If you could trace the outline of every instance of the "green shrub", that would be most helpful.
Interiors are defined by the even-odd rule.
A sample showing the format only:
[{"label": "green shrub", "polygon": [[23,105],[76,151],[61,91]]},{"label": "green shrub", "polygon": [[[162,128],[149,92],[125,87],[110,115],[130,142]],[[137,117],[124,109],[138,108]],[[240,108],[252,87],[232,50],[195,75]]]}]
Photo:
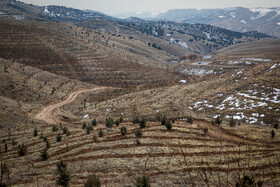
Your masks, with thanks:
[{"label": "green shrub", "polygon": [[140,122],[140,128],[145,128],[146,126],[146,120],[144,119],[143,118]]},{"label": "green shrub", "polygon": [[166,124],[167,120],[166,116],[163,116],[161,119],[161,125],[165,126],[164,125]]},{"label": "green shrub", "polygon": [[82,129],[86,129],[87,127],[86,123],[83,123],[82,128]]},{"label": "green shrub", "polygon": [[48,151],[48,148],[47,147],[44,149],[43,150],[41,153],[41,157],[44,161],[48,159],[49,157],[49,155],[47,151]]},{"label": "green shrub", "polygon": [[95,175],[91,175],[89,176],[88,177],[88,178],[86,182],[85,184],[84,182],[84,187],[101,187],[101,183],[99,178]]},{"label": "green shrub", "polygon": [[205,128],[203,129],[205,136],[208,132],[208,128]]},{"label": "green shrub", "polygon": [[271,138],[273,139],[274,138],[276,134],[274,130],[272,130],[271,133]]},{"label": "green shrub", "polygon": [[57,142],[61,142],[62,138],[62,137],[59,133],[56,137]]},{"label": "green shrub", "polygon": [[127,132],[127,128],[125,127],[121,127],[120,129],[122,137],[123,136],[125,136]]},{"label": "green shrub", "polygon": [[193,124],[193,117],[192,116],[188,116],[187,119],[187,123]]},{"label": "green shrub", "polygon": [[99,137],[103,137],[103,132],[100,128],[98,135]]},{"label": "green shrub", "polygon": [[116,120],[115,122],[116,126],[119,126],[120,123],[119,120]]},{"label": "green shrub", "polygon": [[37,137],[38,135],[38,129],[36,127],[34,130],[34,134],[33,132],[34,137]]},{"label": "green shrub", "polygon": [[123,121],[123,117],[122,115],[119,119],[119,122],[122,123]]},{"label": "green shrub", "polygon": [[134,135],[138,138],[141,138],[142,137],[142,133],[140,129],[137,129],[134,134],[136,134]]},{"label": "green shrub", "polygon": [[20,157],[25,156],[27,153],[28,148],[27,147],[25,144],[20,144],[22,145],[18,145],[18,153]]},{"label": "green shrub", "polygon": [[54,125],[52,129],[53,133],[54,132],[58,131],[58,127]]},{"label": "green shrub", "polygon": [[234,127],[236,125],[236,121],[233,119],[231,119],[229,123],[230,127]]},{"label": "green shrub", "polygon": [[139,124],[140,122],[139,118],[138,117],[134,117],[133,122],[132,120],[133,124]]},{"label": "green shrub", "polygon": [[136,183],[136,187],[151,187],[150,183],[149,178],[148,176],[139,176],[138,178],[137,176]]},{"label": "green shrub", "polygon": [[240,182],[236,182],[236,185],[234,186],[239,187],[255,187],[255,183],[252,177],[246,175],[245,174],[241,180],[241,184]]},{"label": "green shrub", "polygon": [[167,120],[166,124],[165,122],[165,127],[166,127],[168,131],[171,131],[172,127],[172,125],[170,121],[171,120]]},{"label": "green shrub", "polygon": [[139,139],[137,137],[136,142],[136,144],[139,146],[141,143]]},{"label": "green shrub", "polygon": [[95,118],[94,118],[92,122],[92,126],[97,126],[97,122]]},{"label": "green shrub", "polygon": [[65,186],[63,187],[68,187],[69,185],[70,179],[70,175],[68,171],[67,170],[67,164],[63,163],[62,159],[60,162],[60,163],[57,164],[57,170],[59,174],[59,176],[57,180],[57,184],[60,185]]},{"label": "green shrub", "polygon": [[106,118],[106,128],[112,128],[114,124],[114,120],[113,119],[109,117],[110,118]]}]

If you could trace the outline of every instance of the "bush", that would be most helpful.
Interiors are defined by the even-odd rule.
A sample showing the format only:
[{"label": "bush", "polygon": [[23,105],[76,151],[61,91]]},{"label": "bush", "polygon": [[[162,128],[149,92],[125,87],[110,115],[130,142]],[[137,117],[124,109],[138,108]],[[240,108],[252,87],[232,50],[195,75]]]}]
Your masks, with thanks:
[{"label": "bush", "polygon": [[276,133],[275,132],[273,129],[271,132],[271,138],[273,139],[274,138]]},{"label": "bush", "polygon": [[140,128],[145,128],[146,126],[146,120],[144,119],[143,118],[140,122]]},{"label": "bush", "polygon": [[14,139],[12,139],[11,143],[13,146],[17,145],[18,142]]},{"label": "bush", "polygon": [[161,125],[165,126],[163,125],[165,125],[167,120],[166,116],[163,116],[161,119]]},{"label": "bush", "polygon": [[56,138],[57,142],[61,142],[62,138],[62,137],[59,133]]},{"label": "bush", "polygon": [[140,129],[137,129],[134,134],[136,134],[134,135],[138,138],[141,138],[142,137],[142,133]]},{"label": "bush", "polygon": [[136,144],[139,146],[141,143],[139,139],[137,137],[136,142]]},{"label": "bush", "polygon": [[48,150],[47,146],[41,153],[41,157],[44,161],[48,159],[49,157],[49,155],[47,151],[48,151]]},{"label": "bush", "polygon": [[87,127],[86,123],[83,123],[82,129],[86,129]]},{"label": "bush", "polygon": [[208,128],[204,128],[203,130],[205,135],[206,134],[208,133]]},{"label": "bush", "polygon": [[92,126],[97,126],[97,122],[95,118],[94,118],[92,122]]},{"label": "bush", "polygon": [[150,183],[149,178],[148,176],[139,176],[138,178],[137,176],[136,183],[136,187],[151,187]]},{"label": "bush", "polygon": [[187,117],[187,123],[193,124],[193,118],[194,117],[191,116]]},{"label": "bush", "polygon": [[276,122],[273,124],[273,128],[278,129],[279,128],[279,124],[280,123]]},{"label": "bush", "polygon": [[220,125],[222,123],[222,119],[219,115],[216,119],[216,124]]},{"label": "bush", "polygon": [[241,181],[241,183],[238,182],[237,181],[235,186],[238,187],[255,187],[255,183],[252,177],[245,175],[244,175]]},{"label": "bush", "polygon": [[106,118],[106,128],[112,128],[114,124],[114,122],[112,118]]},{"label": "bush", "polygon": [[23,144],[19,145],[18,146],[18,153],[20,157],[23,156],[25,156],[27,154],[27,150],[28,150],[27,146]]},{"label": "bush", "polygon": [[87,127],[87,134],[90,134],[91,131],[93,131],[93,126],[89,125]]},{"label": "bush", "polygon": [[53,133],[54,132],[58,131],[58,127],[54,125],[52,129]]},{"label": "bush", "polygon": [[139,124],[140,122],[139,118],[137,117],[135,117],[132,122],[134,124]]},{"label": "bush", "polygon": [[45,142],[46,144],[46,148],[49,149],[50,147],[50,142],[48,138]]},{"label": "bush", "polygon": [[38,129],[36,127],[34,130],[34,134],[33,132],[34,137],[37,137],[38,135]]},{"label": "bush", "polygon": [[234,127],[236,125],[236,121],[233,119],[231,119],[229,123],[230,127]]},{"label": "bush", "polygon": [[67,164],[63,163],[62,159],[60,162],[60,163],[57,164],[57,170],[59,174],[59,178],[57,180],[57,184],[60,185],[65,186],[63,187],[68,187],[69,185],[70,179],[70,175],[67,170]]},{"label": "bush", "polygon": [[85,184],[84,182],[84,186],[87,187],[101,187],[101,183],[99,178],[95,175],[92,175],[88,176],[88,178],[86,182]]},{"label": "bush", "polygon": [[119,122],[122,123],[123,121],[123,117],[122,115],[119,119]]},{"label": "bush", "polygon": [[167,120],[167,122],[166,122],[165,126],[169,132],[170,130],[171,132],[172,126],[172,125],[170,121],[171,120]]},{"label": "bush", "polygon": [[69,133],[69,131],[67,127],[64,127],[63,130],[63,134],[65,134]]},{"label": "bush", "polygon": [[100,128],[98,135],[99,137],[103,137],[103,132]]},{"label": "bush", "polygon": [[123,136],[125,136],[127,132],[127,128],[125,127],[121,127],[120,129],[122,137]]},{"label": "bush", "polygon": [[119,120],[116,120],[115,122],[116,126],[119,126],[120,123]]}]

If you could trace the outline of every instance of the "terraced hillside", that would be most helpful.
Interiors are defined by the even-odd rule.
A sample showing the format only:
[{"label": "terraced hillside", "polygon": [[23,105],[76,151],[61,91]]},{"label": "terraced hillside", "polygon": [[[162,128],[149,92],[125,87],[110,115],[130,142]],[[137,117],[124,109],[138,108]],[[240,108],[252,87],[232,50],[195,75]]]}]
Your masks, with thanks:
[{"label": "terraced hillside", "polygon": [[115,36],[97,31],[75,27],[69,24],[59,23],[37,23],[33,22],[17,21],[5,18],[1,18],[0,57],[11,60],[15,60],[21,63],[54,73],[90,83],[95,83],[101,85],[109,85],[117,87],[137,86],[144,84],[165,84],[174,79],[174,75],[163,70],[156,70],[155,67],[165,69],[167,60],[173,57],[153,48],[148,48],[140,41],[127,38],[120,36]]},{"label": "terraced hillside", "polygon": [[[158,122],[147,122],[147,128],[141,129],[143,136],[139,139],[140,143],[136,144],[135,132],[140,126],[129,122],[124,122],[110,129],[106,129],[104,123],[99,122],[89,134],[80,124],[66,124],[61,126],[68,129],[67,135],[62,135],[62,142],[57,142],[57,134],[63,134],[63,129],[53,132],[53,126],[33,123],[31,128],[27,125],[11,132],[11,141],[7,137],[6,131],[1,131],[1,146],[4,147],[3,140],[8,146],[8,151],[2,154],[3,160],[9,168],[9,177],[4,174],[4,182],[13,185],[55,185],[58,177],[56,170],[56,165],[61,159],[68,165],[67,169],[71,176],[71,186],[81,186],[86,180],[88,175],[93,173],[100,177],[102,185],[113,186],[134,185],[137,175],[149,175],[152,186],[161,186],[165,185],[172,186],[223,186],[232,185],[241,180],[244,173],[254,177],[254,181],[263,181],[266,186],[279,186],[279,135],[271,141],[270,134],[271,128],[267,127],[252,128],[247,126],[242,127],[242,132],[251,135],[251,130],[254,129],[254,136],[258,136],[258,141],[244,136],[232,134],[232,129],[224,130],[220,127],[214,126],[207,122],[195,119],[194,124],[189,124],[184,121],[175,121],[172,130],[168,131]],[[11,146],[11,142],[23,143],[28,146],[27,156],[19,157],[17,151],[17,145]],[[47,137],[50,143],[48,151],[49,158],[43,162],[40,152],[46,147],[42,137]],[[128,132],[122,137],[119,127],[126,127]],[[34,137],[34,131],[37,127],[39,136]],[[100,130],[103,131],[103,136],[99,138]],[[203,131],[207,128],[208,132]],[[276,134],[280,133],[277,129]]]}]

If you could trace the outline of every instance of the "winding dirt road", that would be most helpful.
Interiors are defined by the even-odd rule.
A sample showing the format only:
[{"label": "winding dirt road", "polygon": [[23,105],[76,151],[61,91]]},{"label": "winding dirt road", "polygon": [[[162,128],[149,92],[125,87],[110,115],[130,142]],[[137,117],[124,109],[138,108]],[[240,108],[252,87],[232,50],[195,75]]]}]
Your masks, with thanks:
[{"label": "winding dirt road", "polygon": [[59,119],[58,121],[53,114],[53,111],[57,108],[62,107],[62,106],[72,102],[76,99],[79,94],[86,92],[92,92],[109,89],[114,89],[110,87],[95,87],[97,88],[92,88],[88,89],[80,90],[72,92],[66,99],[60,102],[53,104],[47,106],[42,109],[39,113],[35,115],[35,119],[41,120],[47,123],[52,124],[57,124],[59,123]]}]

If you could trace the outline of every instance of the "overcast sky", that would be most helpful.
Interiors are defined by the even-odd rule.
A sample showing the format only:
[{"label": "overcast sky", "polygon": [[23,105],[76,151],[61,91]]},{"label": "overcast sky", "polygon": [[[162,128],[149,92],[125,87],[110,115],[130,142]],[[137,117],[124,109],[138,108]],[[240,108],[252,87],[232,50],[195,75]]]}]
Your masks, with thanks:
[{"label": "overcast sky", "polygon": [[89,9],[102,12],[111,15],[119,13],[132,12],[148,11],[153,12],[165,12],[170,9],[176,9],[195,8],[199,9],[206,8],[219,8],[234,7],[239,6],[252,8],[253,7],[280,7],[280,0],[19,0],[23,2],[30,3],[37,5],[61,5],[81,9]]}]

